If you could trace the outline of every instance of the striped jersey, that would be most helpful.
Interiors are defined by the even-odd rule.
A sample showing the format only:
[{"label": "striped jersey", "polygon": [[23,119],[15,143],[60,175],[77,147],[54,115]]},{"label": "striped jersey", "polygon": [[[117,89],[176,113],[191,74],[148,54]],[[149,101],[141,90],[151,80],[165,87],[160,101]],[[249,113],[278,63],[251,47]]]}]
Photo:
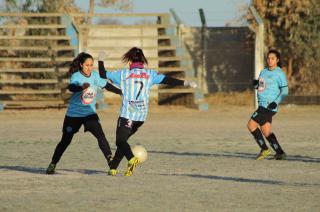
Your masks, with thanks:
[{"label": "striped jersey", "polygon": [[[263,69],[260,74],[259,77],[258,94],[257,92],[259,106],[261,106],[265,108],[272,102],[274,102],[278,104],[288,95],[288,85],[286,77],[284,73],[280,67],[278,67],[271,71],[267,68]],[[272,111],[277,112],[278,108],[276,108]]]},{"label": "striped jersey", "polygon": [[107,78],[120,88],[122,92],[122,105],[120,111],[120,117],[122,117],[134,121],[145,121],[147,116],[150,92],[152,85],[161,83],[165,77],[165,75],[161,74],[154,70],[150,70],[137,68],[130,69],[132,70],[126,69],[121,70],[110,72],[112,71],[107,71]]}]

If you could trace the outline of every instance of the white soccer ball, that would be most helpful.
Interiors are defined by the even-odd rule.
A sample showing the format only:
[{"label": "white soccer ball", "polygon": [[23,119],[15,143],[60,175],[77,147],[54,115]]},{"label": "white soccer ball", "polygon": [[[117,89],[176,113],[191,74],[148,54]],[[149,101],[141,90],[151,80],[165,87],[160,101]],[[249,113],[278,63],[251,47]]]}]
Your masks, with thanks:
[{"label": "white soccer ball", "polygon": [[135,157],[137,157],[142,164],[147,158],[147,153],[146,149],[142,146],[140,145],[135,146],[132,150],[132,151]]}]

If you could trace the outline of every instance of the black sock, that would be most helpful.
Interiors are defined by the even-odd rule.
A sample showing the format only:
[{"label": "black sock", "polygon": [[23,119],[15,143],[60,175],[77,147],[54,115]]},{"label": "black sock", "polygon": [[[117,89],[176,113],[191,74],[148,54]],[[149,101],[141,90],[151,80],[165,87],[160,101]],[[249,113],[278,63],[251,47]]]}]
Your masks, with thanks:
[{"label": "black sock", "polygon": [[266,138],[269,142],[271,146],[276,152],[278,154],[283,154],[284,152],[277,140],[277,138],[275,137],[274,133],[272,133],[267,137]]},{"label": "black sock", "polygon": [[267,147],[262,134],[259,128],[258,128],[252,132],[251,133],[254,137],[257,143],[262,150],[266,150],[269,148]]}]

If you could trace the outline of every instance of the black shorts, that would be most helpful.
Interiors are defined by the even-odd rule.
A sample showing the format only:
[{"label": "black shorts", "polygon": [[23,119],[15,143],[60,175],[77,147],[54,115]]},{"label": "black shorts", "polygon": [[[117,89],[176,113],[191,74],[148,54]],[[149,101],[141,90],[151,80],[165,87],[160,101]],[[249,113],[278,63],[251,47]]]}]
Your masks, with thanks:
[{"label": "black shorts", "polygon": [[99,122],[99,118],[97,114],[94,114],[83,117],[75,117],[65,116],[64,122],[63,125],[63,133],[73,133],[73,134],[77,133],[82,125],[84,125],[84,130],[86,133],[89,124],[93,122],[91,121],[98,122]]},{"label": "black shorts", "polygon": [[144,123],[143,121],[132,121],[122,117],[119,117],[117,124],[117,136],[121,134],[124,134],[129,137],[135,133]]},{"label": "black shorts", "polygon": [[257,122],[260,126],[263,126],[266,122],[272,123],[272,118],[276,113],[276,112],[269,110],[263,107],[259,106],[257,110],[255,111],[251,117],[251,119],[252,119]]}]

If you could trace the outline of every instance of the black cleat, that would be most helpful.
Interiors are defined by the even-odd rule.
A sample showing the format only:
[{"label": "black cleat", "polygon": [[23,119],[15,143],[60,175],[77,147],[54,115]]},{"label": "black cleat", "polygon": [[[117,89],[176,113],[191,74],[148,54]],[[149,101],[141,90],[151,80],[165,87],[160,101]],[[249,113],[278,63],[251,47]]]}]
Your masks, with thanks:
[{"label": "black cleat", "polygon": [[56,164],[50,163],[46,171],[46,174],[51,175],[55,173]]},{"label": "black cleat", "polygon": [[281,154],[277,153],[275,154],[274,157],[275,160],[286,160],[286,154],[284,151],[283,153],[279,153]]}]

